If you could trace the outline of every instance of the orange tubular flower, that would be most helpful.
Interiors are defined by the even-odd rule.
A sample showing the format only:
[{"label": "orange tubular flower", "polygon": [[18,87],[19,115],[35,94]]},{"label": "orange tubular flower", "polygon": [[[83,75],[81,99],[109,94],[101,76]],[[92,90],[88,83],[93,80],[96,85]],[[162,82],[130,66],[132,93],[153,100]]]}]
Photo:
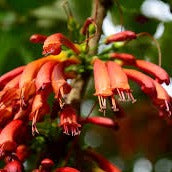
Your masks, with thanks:
[{"label": "orange tubular flower", "polygon": [[[36,91],[36,87],[34,82],[37,74],[43,64],[49,61],[53,61],[56,59],[52,56],[47,56],[47,57],[39,59],[30,63],[27,65],[26,66],[21,76],[20,82],[19,83],[19,87],[21,91],[21,102],[22,108],[26,108],[24,107],[27,106],[29,98],[30,99],[34,95]],[[56,61],[58,61],[57,59]]]},{"label": "orange tubular flower", "polygon": [[50,61],[48,62],[47,62],[43,65],[42,66],[37,74],[36,81],[35,79],[36,90],[38,91],[51,87],[51,77],[52,71],[56,63],[57,65],[57,62],[55,61]]},{"label": "orange tubular flower", "polygon": [[18,75],[22,73],[25,67],[23,66],[19,67],[18,67],[1,76],[0,79],[0,90],[2,90],[5,85],[12,79]]},{"label": "orange tubular flower", "polygon": [[30,37],[30,41],[33,43],[42,43],[43,44],[47,37],[47,36],[39,34],[35,34]]},{"label": "orange tubular flower", "polygon": [[14,160],[8,163],[7,164],[4,168],[5,171],[8,172],[23,172],[23,166],[21,162],[17,160]]},{"label": "orange tubular flower", "polygon": [[151,96],[155,97],[156,95],[156,90],[154,84],[152,80],[153,79],[148,76],[138,71],[131,69],[123,69],[123,70],[126,74],[129,79],[133,80],[140,85],[143,92]]},{"label": "orange tubular flower", "polygon": [[137,67],[146,72],[148,72],[148,73],[153,75],[154,76],[155,76],[159,83],[163,83],[164,82],[168,85],[170,83],[170,79],[168,73],[163,69],[159,66],[150,62],[149,62],[142,60],[136,60],[136,64],[135,62],[136,67]]},{"label": "orange tubular flower", "polygon": [[[106,65],[107,67],[110,80],[111,89],[112,89],[114,93],[119,95],[120,99],[119,99],[120,101],[132,101],[133,104],[136,101],[133,96],[131,92],[130,87],[128,83],[128,79],[126,75],[122,69],[121,66],[114,62],[109,61],[109,62],[106,63]],[[113,96],[112,99],[112,103],[114,111],[116,108],[115,100]],[[125,93],[127,97],[127,100],[126,100]]]},{"label": "orange tubular flower", "polygon": [[18,88],[19,82],[21,75],[20,73],[19,75],[15,77],[16,78],[10,80],[5,86],[4,88],[0,93],[0,109],[1,109],[10,105],[15,101],[19,99],[19,92]]},{"label": "orange tubular flower", "polygon": [[23,129],[24,125],[23,127],[23,122],[20,120],[13,120],[13,121],[6,125],[6,127],[1,131],[0,136],[0,157],[2,157],[6,151],[13,151],[15,150],[17,145],[16,146],[16,141],[19,141],[15,138],[18,138],[16,137],[22,133],[18,133]]},{"label": "orange tubular flower", "polygon": [[22,162],[24,162],[29,155],[29,148],[25,145],[19,145],[16,150],[16,155],[18,159]]},{"label": "orange tubular flower", "polygon": [[81,125],[77,123],[77,115],[75,109],[70,105],[65,105],[59,115],[60,117],[60,124],[59,126],[63,128],[63,133],[67,134],[68,136],[71,133],[72,136],[78,135],[80,134],[80,130],[78,129],[82,126]]},{"label": "orange tubular flower", "polygon": [[12,106],[10,106],[0,109],[0,127],[4,127],[8,122],[10,120],[12,120],[13,116]]},{"label": "orange tubular flower", "polygon": [[153,99],[154,104],[160,108],[161,110],[166,111],[169,115],[170,116],[171,116],[172,110],[172,106],[170,101],[171,101],[170,97],[166,91],[158,82],[154,80],[154,82],[153,80],[156,90],[157,94],[156,98]]},{"label": "orange tubular flower", "polygon": [[36,127],[37,120],[38,121],[40,121],[44,115],[49,113],[50,109],[50,108],[47,102],[48,94],[50,94],[45,92],[41,92],[35,96],[33,102],[32,106],[32,110],[29,116],[30,120],[32,120],[32,133],[34,136],[35,132],[38,133],[39,133]]},{"label": "orange tubular flower", "polygon": [[120,32],[109,36],[105,39],[105,44],[108,44],[114,42],[128,41],[131,40],[138,38],[137,37],[136,33],[135,33],[131,31],[122,31],[124,32]]},{"label": "orange tubular flower", "polygon": [[80,52],[80,50],[67,38],[62,34],[61,33],[58,33],[48,36],[44,43],[43,47],[43,51],[42,53],[43,55],[47,54],[58,55],[61,51],[61,46],[64,45],[69,48],[73,50],[76,54],[79,54]]},{"label": "orange tubular flower", "polygon": [[109,172],[121,172],[121,170],[116,166],[111,163],[105,158],[103,156],[92,150],[88,149],[87,151],[86,149],[86,154],[92,158],[98,163],[99,167],[103,169],[104,171]]},{"label": "orange tubular flower", "polygon": [[122,53],[111,53],[110,52],[109,57],[113,59],[118,59],[123,61],[124,63],[129,64],[135,64],[135,60],[136,60],[134,56],[130,54]]},{"label": "orange tubular flower", "polygon": [[69,167],[60,167],[62,168],[57,168],[55,172],[81,172],[76,169]]},{"label": "orange tubular flower", "polygon": [[100,109],[101,112],[105,112],[106,108],[106,102],[105,98],[109,96],[112,96],[113,94],[110,84],[110,81],[108,73],[106,66],[104,62],[98,59],[97,58],[94,62],[94,79],[95,87],[96,91],[94,95],[98,96],[99,101]]},{"label": "orange tubular flower", "polygon": [[64,104],[63,100],[64,96],[64,95],[69,93],[71,89],[71,87],[67,82],[65,79],[64,74],[64,63],[60,63],[56,65],[55,66],[52,72],[52,87],[55,94],[55,98],[58,99],[59,103],[61,107],[62,108]]}]

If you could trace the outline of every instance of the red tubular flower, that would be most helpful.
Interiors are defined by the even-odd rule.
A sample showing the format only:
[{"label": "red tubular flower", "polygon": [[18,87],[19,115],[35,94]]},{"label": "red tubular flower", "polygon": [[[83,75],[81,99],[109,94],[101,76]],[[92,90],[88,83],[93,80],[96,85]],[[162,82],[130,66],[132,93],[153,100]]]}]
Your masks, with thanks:
[{"label": "red tubular flower", "polygon": [[32,133],[34,136],[35,132],[39,133],[36,127],[37,120],[38,121],[40,121],[43,117],[44,115],[49,113],[50,109],[50,108],[47,102],[48,94],[50,94],[45,92],[41,92],[35,96],[32,104],[32,110],[30,114],[29,115],[30,120],[32,120]]},{"label": "red tubular flower", "polygon": [[112,89],[111,91],[110,81],[108,73],[106,66],[104,62],[98,59],[97,58],[94,62],[94,77],[95,87],[96,91],[94,95],[98,96],[100,108],[100,111],[105,112],[106,108],[106,102],[105,98],[109,96],[112,96],[113,94]]},{"label": "red tubular flower", "polygon": [[160,108],[161,110],[166,111],[169,115],[170,116],[171,116],[172,110],[171,100],[170,97],[166,91],[158,82],[154,80],[154,82],[153,80],[156,89],[157,95],[154,99],[153,97],[153,100],[154,104]]},{"label": "red tubular flower", "polygon": [[43,53],[41,53],[45,55],[46,54],[58,55],[61,51],[61,46],[64,45],[71,49],[77,54],[81,53],[80,52],[80,50],[67,38],[62,34],[60,33],[58,33],[48,36],[44,43],[43,48]]},{"label": "red tubular flower", "polygon": [[19,145],[16,150],[16,155],[18,159],[22,162],[24,162],[29,155],[29,150],[27,146],[25,145]]},{"label": "red tubular flower", "polygon": [[136,64],[135,62],[136,67],[137,67],[146,72],[148,72],[148,73],[153,75],[154,76],[155,76],[159,83],[163,83],[164,82],[168,85],[170,83],[170,79],[168,73],[163,69],[159,66],[150,62],[149,62],[142,60],[136,60]]},{"label": "red tubular flower", "polygon": [[117,59],[121,60],[125,63],[130,64],[135,64],[135,61],[136,59],[133,55],[124,53],[111,53],[110,52],[109,57],[113,59]]},{"label": "red tubular flower", "polygon": [[47,62],[43,65],[42,66],[37,74],[36,81],[35,79],[36,90],[39,91],[50,87],[51,85],[51,77],[52,71],[56,63],[57,65],[57,62],[55,61],[50,61],[48,62]]},{"label": "red tubular flower", "polygon": [[11,105],[19,99],[19,92],[18,88],[19,82],[21,75],[20,73],[19,75],[18,75],[13,79],[12,79],[6,84],[4,88],[0,93],[0,109],[6,108],[7,106]]},{"label": "red tubular flower", "polygon": [[56,65],[55,65],[53,70],[52,73],[52,87],[55,94],[55,98],[58,99],[59,103],[61,107],[62,108],[64,104],[63,100],[64,96],[64,95],[69,93],[71,89],[71,87],[67,82],[65,79],[64,74],[64,63],[60,63]]},{"label": "red tubular flower", "polygon": [[156,90],[154,84],[152,80],[153,79],[148,76],[138,71],[131,69],[123,69],[123,70],[126,74],[128,78],[133,80],[140,85],[143,92],[149,95],[154,97],[155,95],[156,97]]},{"label": "red tubular flower", "polygon": [[128,41],[131,40],[138,38],[137,37],[136,33],[135,33],[131,31],[122,31],[124,32],[120,32],[109,36],[105,39],[105,44],[108,44],[114,42]]},{"label": "red tubular flower", "polygon": [[[127,95],[127,100],[132,102],[133,104],[136,101],[133,96],[131,92],[130,87],[128,83],[128,79],[126,75],[122,69],[121,66],[114,62],[109,61],[109,62],[106,63],[107,68],[110,80],[111,89],[112,89],[114,93],[119,95],[120,99],[118,100],[122,101],[126,101],[126,97]],[[113,96],[112,98],[112,103],[113,107],[112,107],[115,111],[116,107],[115,100]],[[124,95],[126,94],[126,96]]]},{"label": "red tubular flower", "polygon": [[7,151],[14,151],[16,148],[16,141],[19,141],[17,137],[18,136],[21,134],[21,130],[22,130],[24,126],[23,127],[23,122],[20,120],[14,120],[12,121],[8,124],[6,126],[1,132],[0,135],[0,157],[2,157],[6,150]]},{"label": "red tubular flower", "polygon": [[59,115],[60,117],[60,125],[58,126],[62,127],[63,131],[63,133],[67,134],[68,136],[71,133],[72,136],[78,135],[80,134],[80,130],[78,129],[82,126],[79,124],[78,125],[77,119],[77,115],[75,109],[70,105],[65,105]]},{"label": "red tubular flower", "polygon": [[110,118],[105,117],[93,116],[95,117],[81,118],[80,119],[81,124],[87,124],[89,123],[97,125],[108,128],[117,129],[119,128],[119,126],[117,122],[116,122]]},{"label": "red tubular flower", "polygon": [[88,149],[87,151],[86,149],[86,154],[92,158],[98,163],[99,167],[103,169],[104,171],[109,172],[121,172],[121,170],[116,166],[111,163],[105,158],[103,156],[92,150]]},{"label": "red tubular flower", "polygon": [[18,88],[19,84],[19,81],[21,77],[21,74],[18,75],[12,79],[4,86],[3,90],[6,90],[12,88]]},{"label": "red tubular flower", "polygon": [[12,79],[21,73],[22,73],[25,67],[23,66],[19,67],[18,67],[1,76],[0,79],[0,90],[2,90],[5,85]]},{"label": "red tubular flower", "polygon": [[10,88],[5,90],[4,89],[1,93],[0,98],[0,109],[3,109],[11,105],[15,102],[20,98],[19,90],[15,88]]},{"label": "red tubular flower", "polygon": [[5,171],[6,169],[6,172],[23,172],[23,167],[22,163],[16,160],[9,162],[4,168]]},{"label": "red tubular flower", "polygon": [[39,169],[35,169],[31,171],[33,172],[51,172],[52,170],[50,169],[54,166],[54,162],[50,159],[46,158],[41,161],[41,166],[40,164]]},{"label": "red tubular flower", "polygon": [[55,172],[81,172],[76,169],[71,167],[70,167],[60,167],[62,168],[57,168]]},{"label": "red tubular flower", "polygon": [[36,88],[34,80],[35,79],[38,72],[43,64],[49,61],[57,61],[54,56],[47,56],[47,57],[39,59],[30,63],[27,65],[26,66],[21,76],[21,78],[19,83],[19,87],[21,91],[21,103],[22,107],[27,107],[28,101],[34,95],[36,91]]},{"label": "red tubular flower", "polygon": [[35,34],[30,37],[30,41],[33,43],[42,43],[43,44],[47,37],[47,36],[39,34]]},{"label": "red tubular flower", "polygon": [[4,127],[9,121],[13,119],[13,111],[12,106],[10,106],[0,109],[0,127]]},{"label": "red tubular flower", "polygon": [[50,159],[46,158],[42,160],[41,163],[42,167],[47,168],[51,168],[54,164],[54,162]]}]

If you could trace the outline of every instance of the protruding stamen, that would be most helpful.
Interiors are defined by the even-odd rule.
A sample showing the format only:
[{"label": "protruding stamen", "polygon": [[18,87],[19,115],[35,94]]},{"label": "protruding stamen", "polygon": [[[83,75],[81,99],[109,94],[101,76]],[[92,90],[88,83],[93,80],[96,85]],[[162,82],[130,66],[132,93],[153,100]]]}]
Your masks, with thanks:
[{"label": "protruding stamen", "polygon": [[135,103],[137,101],[133,96],[131,92],[127,92],[126,95],[127,93],[127,100],[133,102],[131,103]]},{"label": "protruding stamen", "polygon": [[39,134],[39,132],[36,126],[37,119],[39,110],[37,110],[34,117],[33,116],[32,125],[32,134],[34,137],[35,133]]},{"label": "protruding stamen", "polygon": [[123,98],[119,89],[118,88],[116,89],[120,98],[119,99],[121,102],[123,99]]},{"label": "protruding stamen", "polygon": [[100,108],[99,111],[104,113],[105,116],[106,106],[106,99],[104,97],[100,96],[98,96],[99,104]]},{"label": "protruding stamen", "polygon": [[115,98],[112,96],[111,95],[112,108],[114,112],[116,111],[120,111],[119,110],[116,105]]},{"label": "protruding stamen", "polygon": [[171,106],[170,102],[169,102],[166,100],[164,100],[166,108],[166,110],[169,114],[170,117],[171,115],[170,107],[168,106]]}]

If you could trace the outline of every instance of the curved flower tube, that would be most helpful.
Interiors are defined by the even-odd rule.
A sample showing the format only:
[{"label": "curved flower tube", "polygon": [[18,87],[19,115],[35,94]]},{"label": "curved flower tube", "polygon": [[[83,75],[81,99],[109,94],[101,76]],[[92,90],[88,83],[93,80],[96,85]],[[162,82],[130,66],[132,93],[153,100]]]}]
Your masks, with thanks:
[{"label": "curved flower tube", "polygon": [[47,54],[58,55],[61,51],[61,46],[64,45],[69,48],[73,50],[76,54],[79,54],[80,52],[80,50],[66,37],[62,34],[60,33],[55,33],[55,34],[48,36],[44,42],[43,49],[42,55],[43,53],[43,55]]},{"label": "curved flower tube", "polygon": [[64,74],[64,64],[62,63],[58,63],[60,64],[55,65],[52,72],[52,78],[51,76],[52,83],[52,87],[55,94],[55,98],[58,99],[61,109],[62,108],[64,104],[63,99],[64,99],[64,95],[69,93],[71,91],[71,87],[67,82],[65,79]]},{"label": "curved flower tube", "polygon": [[33,43],[42,43],[42,45],[47,38],[47,36],[39,34],[35,34],[30,37],[30,41]]},{"label": "curved flower tube", "polygon": [[3,129],[0,134],[0,157],[2,157],[6,151],[13,151],[15,150],[17,145],[16,146],[16,141],[18,141],[20,140],[17,140],[17,136],[21,134],[21,132],[19,132],[23,129],[24,125],[23,127],[23,122],[20,120],[14,120],[12,121],[8,124]]},{"label": "curved flower tube", "polygon": [[5,85],[12,79],[18,75],[22,73],[25,67],[23,66],[19,66],[21,67],[18,67],[6,73],[0,77],[0,90],[2,90]]},{"label": "curved flower tube", "polygon": [[139,84],[143,92],[151,96],[155,97],[156,95],[156,89],[152,80],[150,77],[140,72],[133,69],[123,69],[123,70],[126,74],[128,78],[134,81]]},{"label": "curved flower tube", "polygon": [[124,32],[120,32],[109,36],[105,39],[105,44],[108,44],[114,42],[128,41],[131,40],[138,38],[137,37],[136,33],[135,33],[131,31],[122,31]]},{"label": "curved flower tube", "polygon": [[168,74],[164,69],[157,65],[147,61],[141,60],[136,60],[135,65],[135,66],[148,73],[153,75],[157,79],[160,84],[162,84],[164,82],[168,85],[170,83],[170,79]]},{"label": "curved flower tube", "polygon": [[47,62],[43,65],[42,66],[38,72],[35,80],[36,90],[39,91],[43,90],[44,89],[49,89],[47,88],[51,87],[51,76],[54,66],[58,63],[55,61],[50,61],[48,62]]},{"label": "curved flower tube", "polygon": [[34,136],[35,132],[38,133],[39,133],[36,126],[37,121],[40,121],[43,117],[44,115],[49,113],[50,109],[49,104],[48,106],[47,100],[49,93],[43,92],[38,93],[40,94],[36,94],[36,96],[34,98],[32,105],[32,110],[30,114],[29,115],[29,119],[32,120],[32,133]]},{"label": "curved flower tube", "polygon": [[110,53],[109,56],[109,58],[114,59],[118,59],[123,61],[124,63],[133,65],[134,63],[135,65],[135,61],[136,59],[133,55],[125,53]]},{"label": "curved flower tube", "polygon": [[119,127],[118,123],[113,120],[110,118],[104,117],[95,116],[91,117],[85,118],[80,118],[79,120],[81,124],[89,124],[89,123],[100,126],[108,128],[116,129],[115,130],[119,128]]},{"label": "curved flower tube", "polygon": [[109,172],[122,172],[119,168],[111,163],[104,157],[98,153],[90,149],[87,149],[86,152],[87,155],[94,159],[94,161],[96,161],[100,168],[102,168],[104,171]]}]

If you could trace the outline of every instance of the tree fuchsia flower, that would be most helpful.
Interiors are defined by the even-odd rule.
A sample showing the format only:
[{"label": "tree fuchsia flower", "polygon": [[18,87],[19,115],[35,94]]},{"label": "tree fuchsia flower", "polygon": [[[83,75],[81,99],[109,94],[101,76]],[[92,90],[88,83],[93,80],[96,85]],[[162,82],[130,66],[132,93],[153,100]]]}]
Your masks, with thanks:
[{"label": "tree fuchsia flower", "polygon": [[158,81],[160,84],[164,82],[168,85],[170,83],[170,79],[168,74],[164,69],[157,65],[150,62],[149,62],[142,60],[136,60],[135,64],[136,66],[137,67],[146,72],[149,74],[153,75]]},{"label": "tree fuchsia flower", "polygon": [[168,113],[169,115],[170,116],[171,116],[172,110],[171,98],[170,97],[166,91],[158,82],[154,80],[154,82],[153,80],[156,89],[157,95],[154,99],[153,97],[153,102],[159,109]]},{"label": "tree fuchsia flower", "polygon": [[[120,98],[119,100],[122,101],[132,101],[133,104],[136,101],[133,96],[131,92],[130,87],[128,83],[128,79],[126,75],[122,69],[121,66],[114,62],[110,62],[110,61],[106,63],[107,69],[108,69],[108,73],[109,75],[111,88],[114,93],[114,94],[118,94]],[[116,109],[116,104],[115,107]],[[127,100],[126,98],[127,96]],[[113,97],[112,99],[114,99]]]},{"label": "tree fuchsia flower", "polygon": [[5,74],[0,77],[0,90],[2,90],[5,85],[11,80],[15,77],[23,72],[24,68],[24,66],[20,66],[22,67],[18,67]]},{"label": "tree fuchsia flower", "polygon": [[88,123],[104,127],[109,128],[115,129],[115,130],[119,128],[119,127],[118,123],[114,120],[110,118],[105,117],[93,116],[94,117],[80,118],[79,120],[81,124],[90,124]]},{"label": "tree fuchsia flower", "polygon": [[106,108],[106,97],[112,96],[113,93],[110,85],[110,80],[106,66],[104,62],[98,59],[97,58],[94,62],[94,77],[95,87],[96,91],[94,95],[98,96],[99,103],[100,107],[100,111],[103,112],[105,112]]},{"label": "tree fuchsia flower", "polygon": [[131,31],[122,31],[124,32],[120,32],[109,36],[105,39],[105,44],[108,44],[114,42],[128,41],[131,40],[138,38],[137,37],[136,33],[135,33]]},{"label": "tree fuchsia flower", "polygon": [[60,167],[62,168],[57,168],[55,172],[81,172],[76,169],[71,167],[70,167]]},{"label": "tree fuchsia flower", "polygon": [[65,79],[64,70],[64,64],[62,63],[57,64],[53,69],[52,74],[52,87],[55,94],[55,98],[59,101],[60,106],[63,107],[64,103],[63,104],[64,95],[69,93],[71,91],[71,87],[67,82]]},{"label": "tree fuchsia flower", "polygon": [[121,172],[121,170],[116,166],[111,163],[104,157],[98,153],[93,150],[89,149],[87,149],[85,153],[95,161],[99,166],[99,167],[105,171],[110,172]]},{"label": "tree fuchsia flower", "polygon": [[156,90],[153,82],[151,78],[148,76],[140,72],[133,69],[123,69],[126,74],[128,78],[133,80],[140,85],[141,88],[143,92],[147,94],[152,96],[156,95]]},{"label": "tree fuchsia flower", "polygon": [[30,41],[34,43],[41,43],[45,44],[43,46],[43,50],[42,54],[44,55],[48,54],[57,55],[61,52],[61,46],[64,45],[72,50],[77,54],[81,53],[80,52],[80,50],[66,37],[62,34],[60,33],[56,33],[47,37],[43,35],[37,34],[35,34],[30,37]]},{"label": "tree fuchsia flower", "polygon": [[[84,118],[77,115],[77,111],[67,97],[76,88],[72,88],[68,79],[72,79],[76,75],[71,76],[71,71],[76,73],[80,77],[84,78],[85,74],[93,72],[94,76],[95,90],[95,96],[98,96],[100,111],[105,113],[107,107],[106,98],[110,99],[113,111],[121,110],[117,101],[125,102],[130,100],[133,104],[136,101],[132,93],[128,80],[130,79],[139,84],[143,92],[150,96],[154,105],[158,107],[161,112],[171,115],[172,109],[170,96],[168,94],[160,84],[163,83],[169,84],[170,80],[166,71],[159,66],[143,60],[137,60],[136,57],[130,54],[113,52],[111,50],[106,54],[92,55],[88,54],[89,38],[89,28],[90,24],[94,25],[97,30],[94,18],[88,18],[80,32],[87,37],[84,43],[80,45],[76,45],[61,33],[57,33],[47,36],[36,34],[31,36],[30,41],[34,43],[43,43],[43,55],[49,55],[33,61],[26,65],[17,68],[0,77],[0,158],[7,158],[8,155],[11,159],[6,164],[4,170],[8,172],[15,171],[23,171],[22,163],[28,155],[27,147],[26,143],[20,142],[21,137],[25,138],[24,133],[28,134],[26,131],[29,121],[32,121],[32,135],[39,133],[36,124],[44,119],[45,115],[51,112],[51,106],[48,99],[52,93],[54,97],[54,105],[52,109],[56,109],[55,112],[56,116],[59,117],[59,127],[62,128],[64,134],[74,136],[79,135],[81,126],[88,123],[113,129],[118,129],[118,123],[114,120],[110,118],[96,116]],[[121,170],[110,162],[105,158],[92,150],[85,150],[86,154],[93,160],[94,160],[101,169],[108,172],[121,172]],[[113,42],[128,41],[135,39],[139,36],[131,31],[124,31],[110,36],[105,39],[105,44],[109,44]],[[49,172],[54,163],[51,159],[46,158],[42,161],[40,166],[33,171],[37,172]],[[79,172],[76,168],[66,167],[57,168],[55,172]],[[130,65],[135,69],[127,69],[124,65]],[[63,50],[65,45],[68,50]],[[96,30],[92,37],[98,32]],[[149,74],[156,79],[151,78]],[[27,153],[21,154],[22,151]],[[142,71],[148,74],[148,75],[141,72]],[[141,71],[137,71],[139,68]],[[82,89],[79,93],[82,93]]]},{"label": "tree fuchsia flower", "polygon": [[[0,134],[0,158],[2,158],[6,153],[7,152],[11,152],[15,151],[16,147],[17,147],[17,143],[19,143],[21,135],[23,134],[24,130],[25,127],[22,121],[20,120],[14,120],[12,121],[8,124],[3,129]],[[23,131],[21,131],[22,129]]]},{"label": "tree fuchsia flower", "polygon": [[23,166],[21,162],[16,160],[14,160],[6,164],[6,166],[4,168],[5,171],[8,172],[22,172],[23,170]]},{"label": "tree fuchsia flower", "polygon": [[49,93],[43,92],[40,93],[35,95],[34,99],[33,100],[31,113],[29,115],[30,120],[32,120],[32,132],[33,136],[35,132],[38,133],[39,133],[36,127],[37,120],[38,121],[40,121],[43,117],[44,115],[49,113],[50,109],[50,108],[47,102],[48,96]]},{"label": "tree fuchsia flower", "polygon": [[134,63],[135,65],[135,61],[136,59],[133,55],[124,53],[110,53],[109,56],[110,59],[118,59],[123,61],[124,63],[133,65]]},{"label": "tree fuchsia flower", "polygon": [[78,135],[80,134],[80,130],[78,129],[82,126],[79,124],[78,125],[77,119],[77,115],[75,109],[70,105],[65,105],[62,110],[59,114],[60,118],[60,122],[59,126],[61,126],[63,130],[64,133],[68,135],[72,134],[71,135],[73,136]]},{"label": "tree fuchsia flower", "polygon": [[22,162],[24,162],[29,155],[29,149],[26,145],[22,144],[18,146],[16,150],[16,155],[18,159]]}]

